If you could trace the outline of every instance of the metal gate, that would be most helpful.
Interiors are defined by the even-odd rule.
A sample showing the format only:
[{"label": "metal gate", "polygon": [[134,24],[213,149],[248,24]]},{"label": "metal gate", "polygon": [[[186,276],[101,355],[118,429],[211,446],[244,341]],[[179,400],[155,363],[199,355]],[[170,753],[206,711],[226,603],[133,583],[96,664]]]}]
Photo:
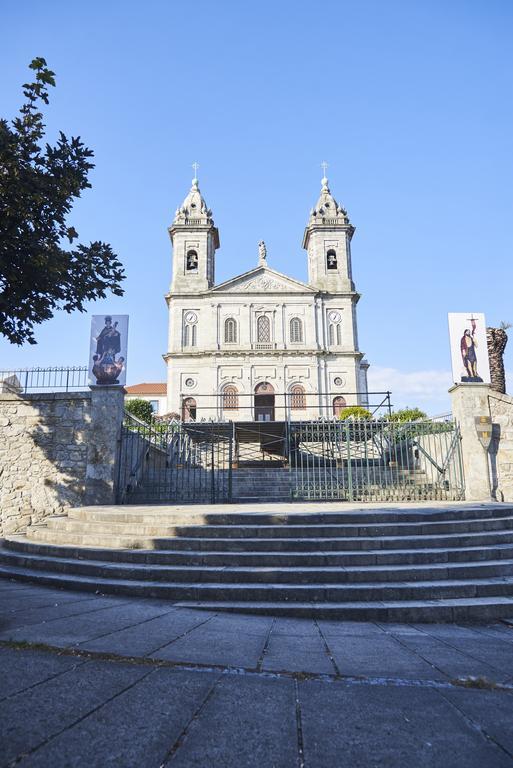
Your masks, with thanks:
[{"label": "metal gate", "polygon": [[318,500],[377,501],[459,500],[464,498],[464,484],[459,429],[454,422],[421,422],[399,423],[388,421],[363,421],[291,422],[289,426],[289,464],[291,495],[293,499]]},{"label": "metal gate", "polygon": [[117,502],[123,504],[150,503],[224,503],[237,500],[232,491],[234,473],[250,466],[273,466],[288,479],[289,500],[338,500],[370,502],[404,501],[459,500],[465,498],[459,428],[452,422],[422,422],[398,423],[390,421],[306,421],[274,422],[272,430],[256,434],[256,423],[210,422],[179,422],[146,424],[127,414],[122,429],[118,467]]},{"label": "metal gate", "polygon": [[154,503],[221,503],[231,500],[232,429],[231,424],[213,423],[176,422],[147,424],[126,413],[122,428],[118,467],[117,502],[121,504]]}]

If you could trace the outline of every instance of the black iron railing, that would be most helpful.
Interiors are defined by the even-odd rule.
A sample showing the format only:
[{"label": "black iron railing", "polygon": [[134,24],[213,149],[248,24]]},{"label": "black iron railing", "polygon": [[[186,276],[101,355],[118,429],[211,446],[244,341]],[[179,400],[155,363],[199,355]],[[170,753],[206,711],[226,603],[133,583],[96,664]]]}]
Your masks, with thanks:
[{"label": "black iron railing", "polygon": [[83,389],[88,386],[88,368],[84,366],[76,366],[58,367],[40,367],[13,369],[0,371],[0,391],[24,394],[29,392],[50,391],[61,391],[65,392]]}]

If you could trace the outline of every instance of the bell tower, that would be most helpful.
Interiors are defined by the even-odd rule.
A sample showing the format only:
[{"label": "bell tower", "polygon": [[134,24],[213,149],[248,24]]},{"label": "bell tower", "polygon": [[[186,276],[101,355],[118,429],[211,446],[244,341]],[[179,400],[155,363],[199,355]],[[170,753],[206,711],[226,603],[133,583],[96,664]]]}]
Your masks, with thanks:
[{"label": "bell tower", "polygon": [[[215,281],[215,252],[220,246],[219,235],[210,210],[200,192],[198,180],[195,174],[191,188],[182,205],[176,211],[174,221],[168,229],[173,249],[173,263],[171,293],[199,293],[212,287]],[[195,173],[198,166],[195,162],[193,166]]]},{"label": "bell tower", "polygon": [[308,223],[305,229],[302,245],[308,252],[308,283],[317,289],[333,294],[353,292],[355,290],[352,278],[350,243],[355,229],[350,222],[346,210],[340,206],[331,194],[326,175],[327,164],[323,163],[324,176],[321,181],[321,192],[315,208],[311,211]]}]

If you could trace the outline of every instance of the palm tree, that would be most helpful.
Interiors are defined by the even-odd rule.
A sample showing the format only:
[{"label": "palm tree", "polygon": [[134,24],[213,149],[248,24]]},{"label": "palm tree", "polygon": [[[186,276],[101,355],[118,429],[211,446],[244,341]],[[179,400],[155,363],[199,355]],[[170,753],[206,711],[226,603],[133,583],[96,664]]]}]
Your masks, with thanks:
[{"label": "palm tree", "polygon": [[491,388],[502,393],[506,394],[506,385],[504,363],[503,358],[508,339],[506,331],[512,324],[502,321],[499,328],[495,328],[489,327],[486,329],[490,368],[491,380]]}]

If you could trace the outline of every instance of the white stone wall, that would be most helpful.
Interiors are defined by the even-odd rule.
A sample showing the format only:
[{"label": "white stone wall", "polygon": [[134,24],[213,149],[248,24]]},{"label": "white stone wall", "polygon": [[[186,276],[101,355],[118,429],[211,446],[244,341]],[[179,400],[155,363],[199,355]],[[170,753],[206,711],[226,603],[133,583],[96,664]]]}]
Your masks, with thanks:
[{"label": "white stone wall", "polygon": [[24,530],[29,523],[39,521],[70,506],[94,503],[113,503],[118,443],[123,408],[123,389],[100,387],[90,392],[33,394],[24,396],[13,394],[0,394],[0,535]]},{"label": "white stone wall", "polygon": [[492,419],[494,439],[491,447],[492,469],[492,486],[496,500],[513,502],[513,397],[490,390],[489,398],[490,414]]},{"label": "white stone wall", "polygon": [[[466,499],[470,501],[484,501],[493,498],[499,501],[513,502],[513,397],[495,392],[487,384],[457,384],[451,390],[453,415],[460,427],[462,440],[462,451]],[[489,450],[485,451],[478,438],[475,419],[480,416],[491,417],[492,431],[493,436]]]},{"label": "white stone wall", "polygon": [[[240,394],[240,400],[246,407],[229,414],[230,419],[253,419],[253,395],[255,387],[266,380],[281,397],[276,403],[275,419],[285,418],[284,394],[296,383],[304,386],[307,393],[324,393],[322,398],[307,396],[308,410],[296,416],[301,419],[332,415],[332,398],[341,393],[349,405],[363,402],[366,398],[353,395],[361,389],[360,362],[362,355],[358,352],[352,299],[348,296],[318,296],[314,291],[246,295],[242,287],[240,293],[211,291],[204,295],[187,296],[179,295],[169,297],[169,334],[167,411],[181,414],[183,398],[194,397],[203,418],[222,418],[220,400],[215,396],[221,394],[226,383],[235,384]],[[257,319],[264,315],[269,318],[271,331],[269,344],[263,349],[257,338]],[[195,346],[184,346],[184,324],[189,317],[195,317],[196,335]],[[236,321],[237,337],[235,342],[225,341],[225,323],[230,317]],[[302,341],[294,342],[291,338],[291,321],[298,317],[302,324]],[[340,317],[340,339],[336,333],[330,341],[329,326],[334,312]]]}]

